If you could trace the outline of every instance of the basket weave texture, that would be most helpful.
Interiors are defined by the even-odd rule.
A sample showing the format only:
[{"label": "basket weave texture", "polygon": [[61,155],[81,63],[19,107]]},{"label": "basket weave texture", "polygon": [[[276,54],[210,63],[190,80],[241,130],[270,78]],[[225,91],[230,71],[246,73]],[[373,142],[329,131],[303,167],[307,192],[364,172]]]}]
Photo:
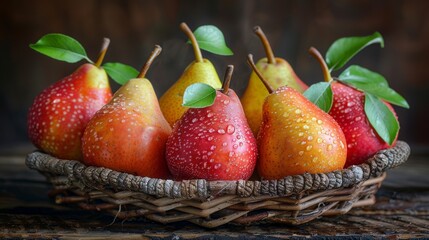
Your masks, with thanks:
[{"label": "basket weave texture", "polygon": [[74,203],[85,209],[108,212],[119,218],[124,219],[143,216],[148,219],[162,223],[168,223],[182,221],[189,221],[198,225],[209,228],[217,227],[230,222],[241,224],[248,224],[263,221],[271,221],[292,224],[301,224],[323,216],[344,214],[354,207],[371,205],[376,201],[374,196],[386,175],[386,171],[401,164],[407,160],[410,153],[409,145],[402,141],[398,141],[395,147],[378,152],[365,163],[347,168],[342,170],[319,174],[305,174],[290,176],[276,180],[248,181],[244,180],[232,181],[208,181],[201,179],[177,181],[142,177],[105,168],[88,166],[74,160],[61,160],[39,151],[35,151],[27,156],[26,163],[29,168],[37,170],[46,176],[55,189],[51,192],[56,196],[56,203]]}]

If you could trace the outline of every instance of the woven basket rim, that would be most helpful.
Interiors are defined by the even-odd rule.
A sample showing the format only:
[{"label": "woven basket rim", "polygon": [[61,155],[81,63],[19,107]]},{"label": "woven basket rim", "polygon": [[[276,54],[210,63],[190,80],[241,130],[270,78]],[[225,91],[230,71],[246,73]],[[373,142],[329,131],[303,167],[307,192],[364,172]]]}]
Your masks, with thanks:
[{"label": "woven basket rim", "polygon": [[285,196],[307,192],[313,192],[357,186],[370,179],[379,177],[389,169],[396,167],[405,162],[410,154],[410,147],[405,141],[397,141],[395,146],[378,152],[364,163],[359,165],[353,165],[345,169],[325,173],[315,174],[306,173],[298,175],[288,176],[284,178],[275,180],[247,180],[225,181],[208,181],[204,179],[199,179],[176,181],[169,179],[161,179],[137,176],[132,174],[116,171],[103,167],[87,166],[77,160],[62,160],[37,150],[27,155],[26,164],[29,168],[47,174],[56,176],[60,175],[64,176],[71,182],[79,181],[87,187],[98,189],[103,188],[112,188],[116,190],[127,190],[140,192],[158,197],[179,198],[185,198],[189,199],[198,198],[206,199],[214,196],[227,195],[236,195],[243,197],[259,196],[263,195],[272,196]]}]

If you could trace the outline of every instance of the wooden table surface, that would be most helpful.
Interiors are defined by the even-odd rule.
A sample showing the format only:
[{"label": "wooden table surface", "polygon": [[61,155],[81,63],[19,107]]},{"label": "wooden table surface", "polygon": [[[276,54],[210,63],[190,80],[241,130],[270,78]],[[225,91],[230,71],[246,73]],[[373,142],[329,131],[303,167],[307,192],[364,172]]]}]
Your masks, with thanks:
[{"label": "wooden table surface", "polygon": [[377,194],[377,202],[374,206],[358,209],[354,209],[345,215],[333,217],[325,217],[300,226],[295,226],[267,223],[245,226],[229,225],[210,230],[199,227],[187,222],[176,224],[164,225],[141,219],[122,221],[116,220],[110,215],[105,215],[101,213],[81,210],[70,206],[57,205],[47,196],[51,186],[38,172],[28,169],[24,164],[25,154],[7,152],[0,155],[0,238],[8,238],[19,239],[23,238],[60,239],[76,238],[83,239],[126,239],[147,238],[156,239],[260,239],[296,238],[309,237],[320,239],[328,239],[332,237],[340,237],[348,239],[397,238],[429,238],[429,153],[426,148],[416,149],[412,148],[412,155],[405,164],[388,172],[388,176]]}]

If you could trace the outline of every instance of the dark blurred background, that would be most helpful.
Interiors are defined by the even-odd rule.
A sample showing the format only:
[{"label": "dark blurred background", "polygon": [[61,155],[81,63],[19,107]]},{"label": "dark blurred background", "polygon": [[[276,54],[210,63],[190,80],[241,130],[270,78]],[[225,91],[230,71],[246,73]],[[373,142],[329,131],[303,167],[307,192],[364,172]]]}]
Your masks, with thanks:
[{"label": "dark blurred background", "polygon": [[[0,101],[0,148],[4,150],[18,148],[32,148],[27,139],[26,126],[27,110],[37,94],[54,82],[73,72],[83,62],[71,64],[50,59],[30,49],[28,45],[35,42],[45,34],[56,32],[69,35],[81,42],[91,59],[96,59],[103,36],[112,40],[104,62],[122,62],[140,69],[155,44],[162,45],[163,51],[147,74],[159,97],[174,82],[179,78],[183,70],[194,59],[191,47],[185,43],[186,38],[179,28],[179,23],[185,20],[192,30],[201,25],[214,24],[223,31],[228,45],[234,52],[235,56],[225,57],[203,52],[204,56],[213,62],[221,78],[228,64],[235,65],[232,87],[241,94],[246,87],[250,71],[245,61],[247,53],[252,53],[258,59],[264,56],[263,47],[252,31],[253,25],[260,25],[270,40],[276,56],[287,59],[301,79],[308,84],[322,81],[322,74],[318,64],[307,52],[309,46],[315,46],[324,54],[331,43],[340,37],[366,35],[379,31],[385,38],[385,47],[372,46],[357,55],[352,62],[383,74],[392,86],[407,99],[411,107],[409,110],[396,108],[401,124],[400,138],[415,146],[429,146],[429,0],[373,0],[347,1],[319,0],[281,1],[267,0],[263,1],[241,0],[202,1],[168,0],[133,1],[105,0],[71,0],[67,1],[47,0],[29,1],[2,1],[0,8],[0,72],[1,76]],[[112,83],[113,91],[119,86]]]}]

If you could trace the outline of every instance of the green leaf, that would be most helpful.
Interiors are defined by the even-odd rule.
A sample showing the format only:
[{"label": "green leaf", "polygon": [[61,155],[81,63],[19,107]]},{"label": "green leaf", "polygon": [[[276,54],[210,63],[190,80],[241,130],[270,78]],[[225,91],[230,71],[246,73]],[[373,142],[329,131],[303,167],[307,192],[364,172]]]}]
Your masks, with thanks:
[{"label": "green leaf", "polygon": [[119,84],[122,85],[126,83],[129,80],[138,76],[139,72],[134,68],[128,65],[127,65],[120,63],[106,63],[102,66],[110,77]]},{"label": "green leaf", "polygon": [[337,40],[331,45],[326,54],[326,62],[330,71],[339,69],[345,65],[351,58],[363,49],[368,46],[375,43],[380,43],[381,47],[384,47],[384,42],[383,38],[380,33],[376,32],[373,34],[368,36],[360,37],[349,37],[341,38]]},{"label": "green leaf", "polygon": [[390,109],[377,97],[369,93],[365,93],[365,104],[364,108],[367,117],[372,126],[383,140],[391,146],[394,141],[398,133],[399,129],[399,124],[396,118]]},{"label": "green leaf", "polygon": [[53,34],[48,34],[44,36],[40,39],[34,44],[29,45],[32,49],[52,58],[70,63],[74,63],[84,59],[91,63],[93,62],[88,58],[84,48],[78,41],[68,36],[62,34],[52,33]]},{"label": "green leaf", "polygon": [[306,91],[305,91],[303,95],[313,103],[319,107],[319,108],[328,113],[330,110],[332,106],[333,102],[333,96],[331,87],[330,83],[326,82],[322,82],[311,85]]},{"label": "green leaf", "polygon": [[[233,53],[231,49],[227,47],[223,33],[216,26],[210,25],[199,26],[194,32],[194,35],[197,41],[200,48],[209,52],[220,55],[233,55]],[[188,43],[192,43],[189,40]]]},{"label": "green leaf", "polygon": [[342,82],[364,92],[370,93],[382,99],[391,103],[405,108],[409,108],[407,101],[399,94],[388,86],[388,83],[385,78],[381,75],[377,73],[356,65],[352,65],[340,74],[339,79]]},{"label": "green leaf", "polygon": [[385,78],[381,75],[368,69],[361,67],[357,65],[352,65],[342,72],[339,77],[340,81],[341,81],[354,86],[357,88],[364,88],[369,86],[373,88],[374,87],[388,87],[388,84]]},{"label": "green leaf", "polygon": [[196,83],[187,87],[184,93],[182,106],[194,108],[202,108],[210,106],[213,104],[216,97],[216,91],[214,88],[207,84],[203,83]]}]

